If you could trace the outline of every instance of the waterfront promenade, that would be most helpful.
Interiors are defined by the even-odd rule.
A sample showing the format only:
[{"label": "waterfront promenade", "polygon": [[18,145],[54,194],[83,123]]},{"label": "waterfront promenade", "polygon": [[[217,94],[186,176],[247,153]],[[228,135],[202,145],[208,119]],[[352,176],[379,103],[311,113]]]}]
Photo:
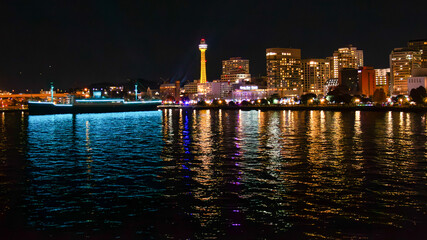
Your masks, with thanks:
[{"label": "waterfront promenade", "polygon": [[336,111],[390,111],[413,112],[427,112],[427,107],[423,106],[367,106],[345,105],[252,105],[244,106],[238,105],[234,106],[224,105],[215,105],[217,106],[209,105],[204,106],[194,105],[187,106],[177,105],[161,105],[157,108],[162,109],[196,109],[194,110],[203,109],[214,109],[237,110],[313,110]]},{"label": "waterfront promenade", "polygon": [[28,106],[24,105],[25,106],[13,106],[3,107],[5,108],[0,107],[0,112],[15,112],[24,111],[24,112],[28,111]]}]

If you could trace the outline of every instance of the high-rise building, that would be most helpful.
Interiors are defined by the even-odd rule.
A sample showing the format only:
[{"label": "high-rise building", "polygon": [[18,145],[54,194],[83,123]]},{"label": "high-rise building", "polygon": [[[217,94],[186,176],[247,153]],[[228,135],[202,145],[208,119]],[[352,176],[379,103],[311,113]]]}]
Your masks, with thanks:
[{"label": "high-rise building", "polygon": [[243,59],[240,57],[234,57],[227,60],[223,60],[222,63],[222,74],[242,74],[249,73],[249,60],[245,59]]},{"label": "high-rise building", "polygon": [[363,50],[359,50],[351,45],[348,46],[343,48],[339,48],[338,50],[333,53],[331,64],[331,78],[339,78],[339,72],[340,72],[342,68],[349,68],[358,69],[358,68],[363,66]]},{"label": "high-rise building", "polygon": [[358,69],[358,78],[359,90],[358,94],[364,95],[367,96],[373,96],[374,92],[376,88],[375,79],[375,71],[373,67],[369,67],[365,66]]},{"label": "high-rise building", "polygon": [[375,82],[376,88],[382,88],[386,94],[387,95],[389,95],[390,90],[389,85],[390,87],[390,68],[387,68],[383,69],[375,69]]},{"label": "high-rise building", "polygon": [[201,66],[200,71],[201,69],[200,78],[200,83],[205,83],[207,82],[206,73],[206,64],[205,53],[207,49],[207,45],[205,41],[205,39],[201,39],[201,41],[199,45],[199,49],[201,53]]},{"label": "high-rise building", "polygon": [[408,42],[408,47],[415,50],[420,51],[421,55],[421,67],[426,68],[427,68],[427,39],[421,39],[419,40],[412,40]]},{"label": "high-rise building", "polygon": [[231,58],[228,60],[223,60],[222,63],[222,70],[221,81],[234,83],[240,81],[238,80],[242,80],[246,82],[250,82],[251,76],[249,73],[249,60],[245,59],[241,59],[240,57],[234,57],[236,58]]},{"label": "high-rise building", "polygon": [[359,82],[358,69],[350,68],[342,68],[339,73],[339,84],[345,86],[349,89],[352,94],[358,94],[359,92]]},{"label": "high-rise building", "polygon": [[326,81],[330,78],[330,63],[328,59],[302,59],[301,62],[303,78],[303,93],[309,93],[320,94],[324,92],[324,85]]},{"label": "high-rise building", "polygon": [[415,50],[407,48],[395,48],[390,55],[390,68],[391,82],[392,94],[398,95],[401,94],[408,94],[408,81],[407,83],[408,78],[412,76],[411,70],[421,67],[421,55],[420,51]]},{"label": "high-rise building", "polygon": [[283,48],[267,48],[266,51],[267,79],[267,86],[271,94],[276,93],[281,97],[286,96],[293,96],[300,95],[302,90],[302,82],[301,59],[301,49]]}]

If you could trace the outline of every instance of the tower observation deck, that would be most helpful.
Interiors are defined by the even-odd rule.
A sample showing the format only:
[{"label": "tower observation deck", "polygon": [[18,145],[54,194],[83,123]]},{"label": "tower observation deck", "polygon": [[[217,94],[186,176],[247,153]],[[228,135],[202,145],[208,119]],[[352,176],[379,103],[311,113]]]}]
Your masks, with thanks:
[{"label": "tower observation deck", "polygon": [[205,41],[205,39],[201,39],[201,41],[199,45],[199,49],[201,53],[201,68],[200,79],[200,83],[205,83],[207,82],[206,77],[206,65],[205,52],[207,49],[207,45]]}]

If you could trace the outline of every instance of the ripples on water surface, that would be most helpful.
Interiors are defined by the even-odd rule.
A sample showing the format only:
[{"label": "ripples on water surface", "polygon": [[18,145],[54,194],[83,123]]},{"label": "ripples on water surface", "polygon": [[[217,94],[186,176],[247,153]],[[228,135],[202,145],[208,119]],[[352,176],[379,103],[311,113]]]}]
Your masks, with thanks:
[{"label": "ripples on water surface", "polygon": [[29,116],[20,113],[0,114],[0,230],[6,232],[8,237],[53,238],[107,238],[111,237],[134,238],[248,239],[321,238],[393,238],[406,236],[421,237],[427,226],[427,198],[426,119],[424,114],[380,112],[277,111],[165,110],[150,112],[67,115]]}]

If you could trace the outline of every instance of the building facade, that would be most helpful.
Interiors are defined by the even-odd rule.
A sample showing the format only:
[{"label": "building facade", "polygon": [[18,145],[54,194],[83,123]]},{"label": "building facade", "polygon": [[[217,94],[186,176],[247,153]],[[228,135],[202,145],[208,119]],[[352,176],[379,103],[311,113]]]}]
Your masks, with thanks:
[{"label": "building facade", "polygon": [[249,74],[249,60],[245,59],[243,59],[240,57],[233,57],[235,58],[231,58],[228,60],[223,60],[222,63],[222,74],[230,75],[231,74]]},{"label": "building facade", "polygon": [[339,84],[345,86],[349,89],[352,94],[358,94],[359,92],[359,82],[358,69],[350,68],[344,68],[340,70],[339,75]]},{"label": "building facade", "polygon": [[415,88],[417,88],[421,86],[425,88],[427,87],[427,68],[417,68],[412,71],[412,77],[408,78],[408,94],[410,94],[410,91]]},{"label": "building facade", "polygon": [[330,77],[330,62],[326,59],[304,59],[301,61],[303,80],[303,93],[307,93],[322,94],[324,91],[324,86],[326,82]]},{"label": "building facade", "polygon": [[209,99],[211,98],[212,88],[212,82],[201,83],[201,82],[197,84],[197,98],[200,99],[205,99],[203,100]]},{"label": "building facade", "polygon": [[252,100],[263,99],[267,97],[267,93],[266,89],[259,89],[257,86],[253,85],[250,85],[246,86],[240,86],[240,88],[233,91],[233,99],[239,101],[248,100],[246,101]]},{"label": "building facade", "polygon": [[373,67],[369,67],[365,66],[358,69],[358,76],[359,90],[358,94],[364,95],[370,97],[368,96],[373,96],[374,92],[376,88],[375,77],[375,71]]},{"label": "building facade", "polygon": [[192,82],[188,83],[184,85],[184,92],[183,90],[184,96],[185,96],[193,100],[203,100],[210,99],[212,94],[212,82],[201,83],[200,80],[195,80]]},{"label": "building facade", "polygon": [[258,86],[262,88],[267,88],[267,77],[265,76],[252,77],[254,76],[251,77],[251,81],[250,83]]},{"label": "building facade", "polygon": [[383,69],[375,69],[375,82],[376,88],[382,88],[386,94],[387,95],[389,95],[390,91],[390,68],[387,68]]},{"label": "building facade", "polygon": [[217,98],[228,99],[232,97],[233,88],[233,84],[231,84],[228,82],[216,81],[214,81],[211,83],[212,87],[211,97],[215,99]]},{"label": "building facade", "polygon": [[419,40],[412,40],[408,42],[408,48],[415,50],[420,51],[421,55],[421,67],[426,68],[427,68],[427,39],[421,39]]},{"label": "building facade", "polygon": [[422,76],[420,77],[412,77],[408,78],[408,95],[409,95],[411,90],[414,89],[419,88],[417,87],[422,87],[426,88],[427,86],[427,76]]},{"label": "building facade", "polygon": [[160,85],[160,98],[163,100],[176,100],[177,96],[177,87],[175,83],[166,83]]},{"label": "building facade", "polygon": [[287,96],[296,96],[302,94],[302,82],[301,59],[301,49],[283,48],[270,48],[266,50],[267,79],[267,85],[268,89],[271,94],[278,93],[280,97]]},{"label": "building facade", "polygon": [[359,50],[351,45],[348,46],[343,48],[339,48],[338,50],[334,52],[332,57],[331,60],[331,78],[339,78],[339,72],[344,68],[350,68],[357,69],[361,67],[363,67],[364,62],[363,61],[363,50]]},{"label": "building facade", "polygon": [[420,68],[421,64],[421,55],[420,51],[415,50],[407,48],[395,48],[390,55],[390,70],[391,84],[392,94],[396,95],[403,94],[408,94],[408,78],[412,77],[412,69]]},{"label": "building facade", "polygon": [[240,81],[250,82],[251,78],[251,75],[249,74],[225,74],[221,75],[221,81],[223,82],[236,83]]},{"label": "building facade", "polygon": [[195,81],[188,83],[184,85],[184,94],[188,96],[195,94],[197,94],[198,87],[197,86],[199,82],[200,81],[196,80]]},{"label": "building facade", "polygon": [[325,83],[323,93],[325,95],[326,95],[332,90],[339,85],[339,80],[335,78],[332,78],[328,79]]},{"label": "building facade", "polygon": [[224,82],[236,83],[240,80],[242,80],[246,82],[250,82],[251,76],[249,72],[249,60],[240,58],[241,57],[233,57],[235,58],[231,58],[228,60],[223,60],[222,63],[222,70],[221,81]]}]

